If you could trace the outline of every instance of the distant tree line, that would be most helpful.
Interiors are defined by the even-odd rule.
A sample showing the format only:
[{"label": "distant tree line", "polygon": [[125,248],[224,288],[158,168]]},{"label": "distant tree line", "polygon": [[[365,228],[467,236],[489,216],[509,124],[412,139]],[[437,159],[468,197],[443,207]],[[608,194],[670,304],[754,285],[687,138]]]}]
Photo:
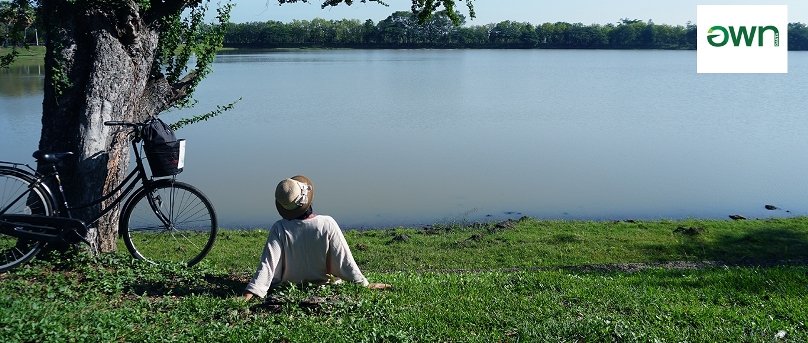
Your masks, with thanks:
[{"label": "distant tree line", "polygon": [[798,23],[788,23],[788,45],[789,50],[796,50],[803,51],[808,50],[808,26],[805,24],[797,22]]},{"label": "distant tree line", "polygon": [[[463,26],[454,26],[445,15],[436,15],[423,25],[419,25],[410,11],[400,11],[377,23],[369,19],[363,22],[355,19],[329,20],[318,18],[311,20],[296,20],[286,23],[275,21],[230,24],[224,42],[225,46],[273,48],[288,47],[408,48],[560,48],[583,49],[696,49],[697,26],[689,22],[685,25],[655,24],[652,20],[622,19],[615,24],[590,24],[560,22],[537,25],[524,22],[504,21],[494,24]],[[789,27],[789,50],[808,50],[808,27],[801,23],[791,23]]]},{"label": "distant tree line", "polygon": [[[697,37],[696,24],[676,25],[656,24],[651,20],[646,21],[624,18],[613,24],[590,24],[560,22],[535,25],[525,22],[505,21],[483,25],[455,26],[446,15],[436,15],[423,25],[417,24],[417,19],[410,11],[398,11],[376,24],[370,19],[363,22],[357,19],[327,20],[319,18],[311,20],[296,20],[286,23],[277,21],[236,23],[229,23],[223,45],[230,47],[268,48],[299,47],[374,48],[528,48],[601,49],[695,49]],[[31,12],[29,26],[21,37],[8,36],[7,28],[13,20],[11,2],[0,0],[0,46],[19,45],[24,41],[29,44],[36,45],[43,40],[37,16]],[[788,38],[789,50],[808,50],[808,25],[801,23],[789,23],[788,28]]]}]

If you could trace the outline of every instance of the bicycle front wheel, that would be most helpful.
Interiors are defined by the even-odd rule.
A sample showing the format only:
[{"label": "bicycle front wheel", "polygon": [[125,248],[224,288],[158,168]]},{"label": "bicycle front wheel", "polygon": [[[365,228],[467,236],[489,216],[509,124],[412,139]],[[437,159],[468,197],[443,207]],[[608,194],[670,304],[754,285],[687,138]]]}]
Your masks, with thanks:
[{"label": "bicycle front wheel", "polygon": [[[29,187],[34,181],[34,176],[14,168],[0,167],[0,211],[5,210],[2,214],[30,214],[52,216],[54,207],[47,192],[39,186]],[[44,243],[0,233],[0,272],[6,271],[26,263],[39,253]]]},{"label": "bicycle front wheel", "polygon": [[123,210],[119,228],[127,248],[133,257],[157,264],[164,263],[180,263],[191,266],[197,263],[207,255],[215,242],[217,231],[217,222],[215,212],[208,198],[200,191],[191,185],[171,180],[160,180],[136,191]]}]

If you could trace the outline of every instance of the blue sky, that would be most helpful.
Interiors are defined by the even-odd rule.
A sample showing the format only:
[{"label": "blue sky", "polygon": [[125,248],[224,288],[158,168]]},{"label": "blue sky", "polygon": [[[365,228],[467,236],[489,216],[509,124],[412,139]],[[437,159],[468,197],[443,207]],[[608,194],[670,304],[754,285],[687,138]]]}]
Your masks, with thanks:
[{"label": "blue sky", "polygon": [[[582,0],[547,1],[541,0],[475,0],[474,5],[478,18],[467,23],[473,25],[482,25],[507,20],[537,24],[562,21],[573,23],[580,22],[587,25],[595,23],[601,24],[614,23],[623,18],[646,20],[651,19],[658,24],[684,25],[689,21],[696,22],[696,5],[789,5],[789,22],[800,22],[808,24],[808,0],[798,0],[777,1],[771,0]],[[371,19],[375,22],[381,21],[395,11],[410,9],[411,0],[384,0],[391,6],[385,7],[375,3],[362,3],[358,0],[351,6],[342,5],[332,8],[320,9],[321,0],[314,0],[310,3],[286,4],[280,7],[276,0],[232,0],[236,5],[232,13],[231,22],[245,22],[274,20],[288,22],[294,19],[309,20],[314,18],[335,19]],[[466,14],[465,4],[461,9]]]}]

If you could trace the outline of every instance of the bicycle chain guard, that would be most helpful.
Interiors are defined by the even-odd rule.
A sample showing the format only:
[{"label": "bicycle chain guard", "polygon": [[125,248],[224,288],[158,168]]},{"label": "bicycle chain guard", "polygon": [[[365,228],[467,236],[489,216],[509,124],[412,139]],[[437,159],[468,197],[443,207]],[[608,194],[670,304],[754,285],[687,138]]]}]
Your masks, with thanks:
[{"label": "bicycle chain guard", "polygon": [[75,244],[81,242],[86,242],[85,238],[87,231],[87,225],[82,221],[77,219],[69,218],[35,215],[12,214],[0,215],[0,233],[15,237],[48,242],[55,242]]}]

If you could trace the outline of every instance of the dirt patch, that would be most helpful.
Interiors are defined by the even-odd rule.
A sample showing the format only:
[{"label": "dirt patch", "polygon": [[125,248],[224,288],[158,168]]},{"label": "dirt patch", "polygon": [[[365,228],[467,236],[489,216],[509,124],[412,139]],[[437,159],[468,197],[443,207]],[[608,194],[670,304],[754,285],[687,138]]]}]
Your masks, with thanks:
[{"label": "dirt patch", "polygon": [[672,231],[675,233],[681,233],[689,235],[697,235],[706,232],[706,228],[696,227],[688,227],[680,226],[676,229]]},{"label": "dirt patch", "polygon": [[404,234],[397,234],[392,238],[392,242],[407,242],[410,238],[408,235]]}]

